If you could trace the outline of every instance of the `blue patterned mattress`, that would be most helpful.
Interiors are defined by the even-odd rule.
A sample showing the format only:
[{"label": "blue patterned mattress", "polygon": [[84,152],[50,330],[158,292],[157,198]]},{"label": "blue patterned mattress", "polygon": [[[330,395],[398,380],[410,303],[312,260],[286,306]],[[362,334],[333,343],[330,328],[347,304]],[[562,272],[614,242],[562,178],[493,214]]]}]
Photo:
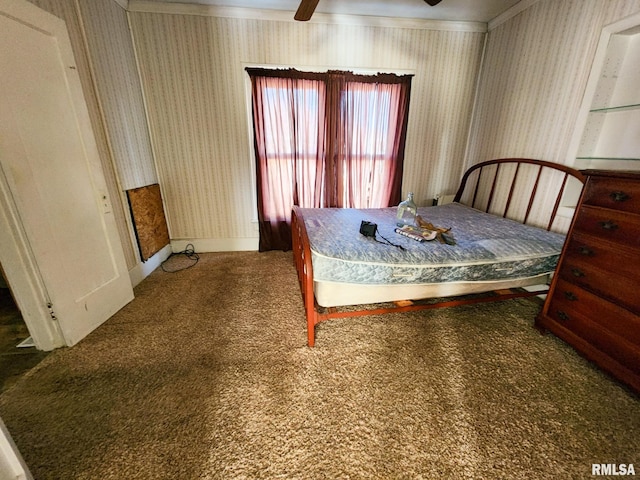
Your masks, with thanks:
[{"label": "blue patterned mattress", "polygon": [[[376,209],[301,209],[310,242],[315,281],[343,282],[367,285],[408,284],[428,284],[448,282],[466,282],[524,278],[554,272],[565,238],[563,234],[548,231],[482,212],[457,203],[442,206],[419,208],[418,212],[423,219],[439,227],[450,228],[457,245],[442,244],[437,241],[419,242],[394,232],[396,208]],[[380,243],[359,233],[360,224],[363,219],[377,224],[379,233],[376,237],[381,241],[381,236],[396,244],[403,246],[405,250]]]}]

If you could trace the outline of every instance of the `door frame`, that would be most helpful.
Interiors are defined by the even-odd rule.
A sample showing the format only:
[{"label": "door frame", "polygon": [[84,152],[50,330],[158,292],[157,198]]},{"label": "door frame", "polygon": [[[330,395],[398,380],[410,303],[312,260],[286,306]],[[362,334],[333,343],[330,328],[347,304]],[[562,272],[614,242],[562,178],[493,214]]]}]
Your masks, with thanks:
[{"label": "door frame", "polygon": [[58,325],[47,306],[50,302],[46,289],[33,257],[30,247],[15,205],[4,176],[4,172],[0,171],[0,243],[3,247],[0,251],[0,262],[3,266],[4,272],[17,305],[36,347],[41,350],[49,351],[66,345]]}]

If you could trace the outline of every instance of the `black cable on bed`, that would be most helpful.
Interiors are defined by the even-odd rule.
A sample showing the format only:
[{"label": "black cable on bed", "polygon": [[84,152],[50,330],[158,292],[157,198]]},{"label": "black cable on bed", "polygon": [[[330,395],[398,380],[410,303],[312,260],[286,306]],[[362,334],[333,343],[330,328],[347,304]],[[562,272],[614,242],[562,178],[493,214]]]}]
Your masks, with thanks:
[{"label": "black cable on bed", "polygon": [[406,250],[402,245],[396,244],[395,244],[391,242],[380,234],[379,231],[376,231],[377,235],[378,235],[385,241],[383,242],[381,241],[374,237],[373,237],[376,242],[383,244],[385,244],[396,247],[404,251]]}]

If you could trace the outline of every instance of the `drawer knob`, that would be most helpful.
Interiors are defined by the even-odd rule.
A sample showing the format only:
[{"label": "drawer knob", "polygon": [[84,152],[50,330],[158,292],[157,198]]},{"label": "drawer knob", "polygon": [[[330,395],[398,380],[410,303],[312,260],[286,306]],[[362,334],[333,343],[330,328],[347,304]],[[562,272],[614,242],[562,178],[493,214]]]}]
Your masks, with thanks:
[{"label": "drawer knob", "polygon": [[610,192],[609,197],[615,202],[622,202],[627,200],[630,198],[629,195],[624,192],[620,191]]},{"label": "drawer knob", "polygon": [[579,253],[586,256],[593,256],[594,254],[593,250],[592,250],[588,247],[584,246],[580,246],[582,247],[579,247]]},{"label": "drawer knob", "polygon": [[569,319],[570,318],[568,314],[561,310],[558,310],[556,313],[559,319],[563,321],[568,321]]},{"label": "drawer knob", "polygon": [[571,301],[576,301],[578,298],[573,292],[569,291],[565,291],[564,294],[567,299]]},{"label": "drawer knob", "polygon": [[579,269],[577,268],[573,268],[571,271],[572,275],[576,277],[584,277],[585,275],[585,273]]},{"label": "drawer knob", "polygon": [[599,225],[604,229],[610,231],[616,230],[618,227],[618,225],[614,223],[615,222],[608,220],[610,221],[607,221],[599,222]]}]

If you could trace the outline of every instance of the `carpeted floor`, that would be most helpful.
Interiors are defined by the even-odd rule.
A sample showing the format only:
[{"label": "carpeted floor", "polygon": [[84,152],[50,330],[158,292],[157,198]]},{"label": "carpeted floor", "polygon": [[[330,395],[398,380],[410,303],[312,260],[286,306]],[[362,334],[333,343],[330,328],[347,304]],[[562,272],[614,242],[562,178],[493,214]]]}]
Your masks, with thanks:
[{"label": "carpeted floor", "polygon": [[531,326],[540,304],[523,299],[469,307],[329,321],[318,326],[316,348],[307,348],[303,310],[290,252],[203,254],[197,266],[177,273],[155,272],[136,288],[136,299],[77,346],[53,352],[0,396],[0,414],[36,479],[173,479],[566,479],[591,477],[592,463],[632,463],[640,474],[640,399],[593,366],[552,335],[541,335]]}]

